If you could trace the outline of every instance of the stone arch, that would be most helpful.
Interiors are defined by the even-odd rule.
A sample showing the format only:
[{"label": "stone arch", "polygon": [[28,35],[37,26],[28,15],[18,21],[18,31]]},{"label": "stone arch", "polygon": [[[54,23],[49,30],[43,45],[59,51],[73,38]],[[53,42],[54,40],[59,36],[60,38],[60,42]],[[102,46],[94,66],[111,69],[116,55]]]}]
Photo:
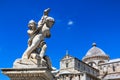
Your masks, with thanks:
[{"label": "stone arch", "polygon": [[104,61],[100,61],[99,60],[98,65],[106,62]]}]

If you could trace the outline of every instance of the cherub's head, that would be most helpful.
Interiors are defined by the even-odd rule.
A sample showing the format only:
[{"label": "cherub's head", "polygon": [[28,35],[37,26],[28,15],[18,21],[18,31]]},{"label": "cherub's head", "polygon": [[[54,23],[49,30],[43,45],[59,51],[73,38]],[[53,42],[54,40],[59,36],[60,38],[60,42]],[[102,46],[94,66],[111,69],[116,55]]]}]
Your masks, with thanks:
[{"label": "cherub's head", "polygon": [[36,22],[34,20],[30,20],[28,24],[28,28],[32,30],[36,30],[36,26],[37,26]]},{"label": "cherub's head", "polygon": [[54,24],[55,22],[54,18],[50,17],[47,17],[46,19],[46,23],[47,27],[51,28]]}]

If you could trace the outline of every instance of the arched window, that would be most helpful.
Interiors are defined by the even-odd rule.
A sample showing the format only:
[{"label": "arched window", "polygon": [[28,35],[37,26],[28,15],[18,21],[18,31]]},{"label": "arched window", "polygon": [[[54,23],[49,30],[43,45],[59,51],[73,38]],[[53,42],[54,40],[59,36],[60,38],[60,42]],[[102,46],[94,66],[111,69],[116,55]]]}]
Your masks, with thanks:
[{"label": "arched window", "polygon": [[91,66],[95,66],[97,64],[94,62],[89,62],[88,64]]},{"label": "arched window", "polygon": [[80,63],[78,63],[78,68],[80,68]]},{"label": "arched window", "polygon": [[66,63],[66,68],[68,68],[68,63]]},{"label": "arched window", "polygon": [[113,71],[115,71],[115,66],[113,64],[112,69],[113,67]]}]

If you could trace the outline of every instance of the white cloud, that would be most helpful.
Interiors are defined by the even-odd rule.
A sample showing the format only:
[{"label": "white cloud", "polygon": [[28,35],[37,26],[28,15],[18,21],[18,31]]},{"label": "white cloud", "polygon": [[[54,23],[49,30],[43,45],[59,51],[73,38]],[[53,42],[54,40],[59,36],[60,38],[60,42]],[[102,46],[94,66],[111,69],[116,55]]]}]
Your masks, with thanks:
[{"label": "white cloud", "polygon": [[68,20],[68,25],[73,25],[74,23],[71,19],[69,22]]}]

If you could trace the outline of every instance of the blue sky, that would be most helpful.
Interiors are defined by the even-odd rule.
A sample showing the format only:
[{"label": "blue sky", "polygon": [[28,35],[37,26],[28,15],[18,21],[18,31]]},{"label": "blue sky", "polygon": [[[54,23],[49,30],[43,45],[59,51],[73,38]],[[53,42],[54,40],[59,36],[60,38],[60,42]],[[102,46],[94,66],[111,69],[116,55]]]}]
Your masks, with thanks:
[{"label": "blue sky", "polygon": [[[27,44],[28,36],[26,31],[28,30],[27,25],[29,21],[29,20],[33,19],[37,22],[38,22],[42,15],[44,9],[49,8],[47,7],[51,8],[50,16],[54,17],[56,22],[55,23],[55,24],[51,30],[52,35],[50,39],[46,39],[47,44],[48,46],[46,54],[51,58],[52,64],[52,65],[58,69],[59,69],[59,62],[64,55],[66,54],[66,50],[68,50],[70,55],[71,55],[80,59],[82,59],[82,58],[91,47],[92,42],[96,42],[98,47],[102,49],[109,55],[111,59],[118,58],[120,57],[120,5],[120,1],[118,0],[0,0],[0,52],[1,56],[0,61],[0,68],[11,68],[15,59],[20,58],[27,47]],[[0,74],[0,80],[10,80],[5,76],[1,74]]]}]

